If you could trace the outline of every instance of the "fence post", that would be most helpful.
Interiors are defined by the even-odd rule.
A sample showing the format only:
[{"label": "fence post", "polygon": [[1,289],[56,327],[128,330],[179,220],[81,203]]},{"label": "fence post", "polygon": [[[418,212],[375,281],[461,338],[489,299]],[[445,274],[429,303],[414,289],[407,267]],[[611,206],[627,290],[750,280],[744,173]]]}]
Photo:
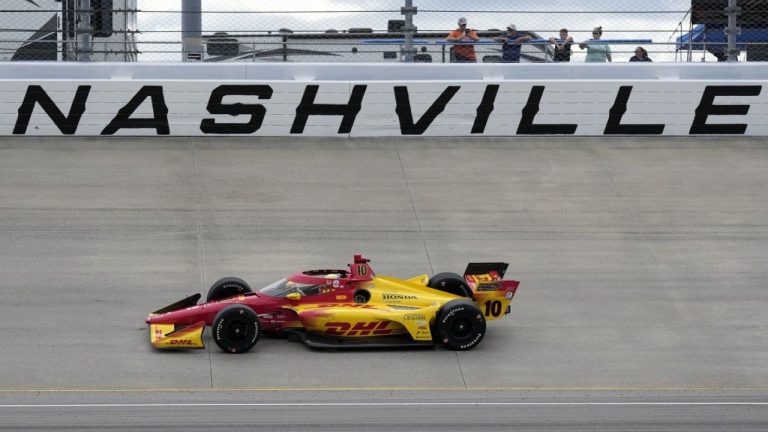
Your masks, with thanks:
[{"label": "fence post", "polygon": [[736,45],[736,40],[737,36],[740,32],[740,29],[737,25],[737,17],[741,11],[741,8],[737,6],[737,0],[728,0],[728,7],[724,10],[728,21],[728,25],[725,31],[727,35],[727,61],[732,62],[736,62],[737,60],[738,51]]},{"label": "fence post", "polygon": [[201,0],[182,0],[182,61],[203,61],[202,32]]},{"label": "fence post", "polygon": [[413,24],[413,16],[417,14],[417,7],[413,7],[413,0],[405,0],[405,6],[401,8],[401,14],[405,16],[405,21],[403,30],[405,41],[403,48],[401,50],[401,54],[406,62],[413,62],[416,51],[413,44],[413,40],[417,29]]},{"label": "fence post", "polygon": [[91,18],[92,14],[91,5],[91,0],[79,0],[79,22],[77,30],[79,34],[79,46],[77,47],[76,58],[78,61],[87,62],[91,62],[92,44],[92,33]]}]

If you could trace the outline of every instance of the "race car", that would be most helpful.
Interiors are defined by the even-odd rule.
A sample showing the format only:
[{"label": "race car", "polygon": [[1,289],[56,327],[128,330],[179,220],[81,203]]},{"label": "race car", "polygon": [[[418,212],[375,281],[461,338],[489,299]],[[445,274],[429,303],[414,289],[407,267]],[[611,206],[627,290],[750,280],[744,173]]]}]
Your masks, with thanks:
[{"label": "race car", "polygon": [[211,326],[215,343],[226,353],[244,353],[254,347],[262,333],[293,337],[313,348],[369,348],[442,345],[453,350],[469,350],[481,343],[486,331],[486,321],[498,319],[510,312],[510,305],[519,285],[518,281],[503,279],[508,263],[469,263],[462,277],[454,273],[440,273],[430,277],[426,274],[403,280],[374,274],[369,260],[360,255],[355,255],[346,270],[323,269],[298,272],[277,281],[256,292],[243,280],[235,277],[223,278],[214,283],[208,291],[205,303],[198,304],[202,294],[195,294],[151,313],[146,320],[149,325],[151,345],[159,349],[203,349],[204,345],[202,336],[206,326]]}]

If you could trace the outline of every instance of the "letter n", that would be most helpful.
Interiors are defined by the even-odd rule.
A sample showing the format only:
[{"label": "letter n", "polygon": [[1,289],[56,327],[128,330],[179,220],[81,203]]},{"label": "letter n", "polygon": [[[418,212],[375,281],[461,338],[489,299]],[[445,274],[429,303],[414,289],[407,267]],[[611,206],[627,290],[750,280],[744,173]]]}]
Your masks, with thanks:
[{"label": "letter n", "polygon": [[34,85],[30,85],[27,89],[24,99],[18,110],[18,115],[13,132],[14,135],[25,135],[36,103],[39,104],[47,115],[52,119],[54,123],[63,134],[70,135],[75,134],[82,116],[86,109],[85,105],[91,88],[91,86],[78,86],[75,96],[68,115],[66,117],[41,86]]}]

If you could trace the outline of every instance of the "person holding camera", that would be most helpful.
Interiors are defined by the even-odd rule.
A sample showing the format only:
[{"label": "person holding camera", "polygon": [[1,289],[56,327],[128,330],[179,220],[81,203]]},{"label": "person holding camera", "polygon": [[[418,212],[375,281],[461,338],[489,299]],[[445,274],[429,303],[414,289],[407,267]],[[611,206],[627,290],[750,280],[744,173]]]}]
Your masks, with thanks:
[{"label": "person holding camera", "polygon": [[450,33],[446,38],[447,41],[452,42],[462,42],[464,43],[454,45],[451,49],[451,61],[461,63],[475,63],[477,60],[474,45],[465,43],[467,42],[478,41],[479,39],[476,31],[467,27],[467,18],[461,17],[458,21],[459,27]]}]

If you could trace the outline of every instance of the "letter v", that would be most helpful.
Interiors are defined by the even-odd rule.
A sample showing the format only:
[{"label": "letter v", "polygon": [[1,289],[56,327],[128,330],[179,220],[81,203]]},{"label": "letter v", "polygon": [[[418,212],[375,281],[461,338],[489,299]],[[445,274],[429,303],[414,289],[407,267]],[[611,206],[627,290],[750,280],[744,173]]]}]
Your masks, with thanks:
[{"label": "letter v", "polygon": [[437,116],[443,112],[447,104],[458,91],[461,86],[450,86],[444,91],[414,125],[413,119],[407,86],[395,86],[394,90],[396,101],[396,112],[398,116],[401,132],[404,135],[419,135],[423,134]]}]

